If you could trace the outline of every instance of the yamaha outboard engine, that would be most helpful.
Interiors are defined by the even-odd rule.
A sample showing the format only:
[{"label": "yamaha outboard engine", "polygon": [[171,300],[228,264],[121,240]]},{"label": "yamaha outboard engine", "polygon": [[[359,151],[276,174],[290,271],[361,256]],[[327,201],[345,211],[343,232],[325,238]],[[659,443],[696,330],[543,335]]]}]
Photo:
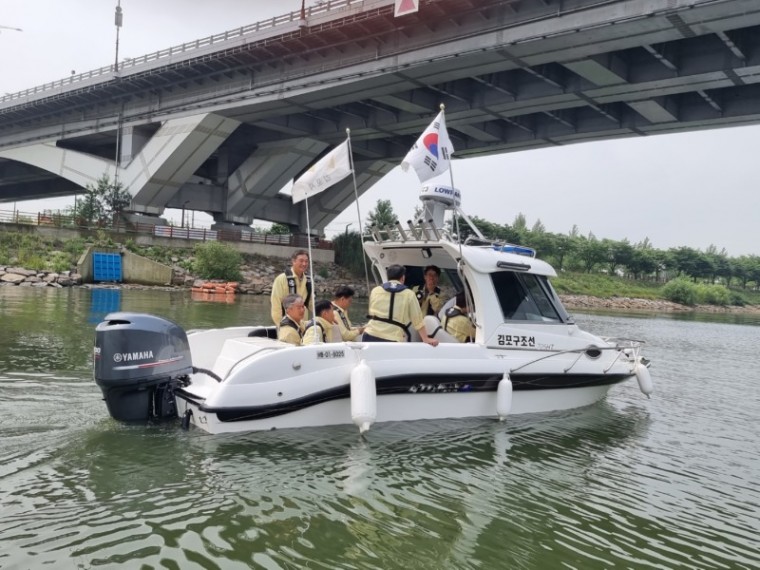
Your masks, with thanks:
[{"label": "yamaha outboard engine", "polygon": [[177,417],[173,391],[192,371],[191,355],[186,333],[179,325],[166,319],[148,314],[119,312],[108,314],[103,322],[97,325],[94,352],[94,380],[102,390],[110,415],[115,419],[126,422]]}]

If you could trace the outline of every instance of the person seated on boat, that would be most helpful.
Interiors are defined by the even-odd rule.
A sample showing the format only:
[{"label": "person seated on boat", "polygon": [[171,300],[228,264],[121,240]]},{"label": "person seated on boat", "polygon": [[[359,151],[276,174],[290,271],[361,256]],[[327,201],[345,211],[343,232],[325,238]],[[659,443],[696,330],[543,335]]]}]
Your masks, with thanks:
[{"label": "person seated on boat", "polygon": [[440,268],[434,265],[428,265],[423,269],[424,285],[413,286],[412,290],[415,294],[420,305],[423,315],[437,315],[444,303],[439,286],[438,285],[441,272]]},{"label": "person seated on boat", "polygon": [[335,316],[335,323],[340,333],[342,340],[347,341],[362,340],[358,337],[364,332],[364,327],[354,327],[351,322],[348,316],[348,309],[352,303],[352,299],[355,293],[351,287],[343,285],[338,287],[335,292],[332,300],[332,304]]},{"label": "person seated on boat", "polygon": [[283,301],[283,305],[285,308],[285,314],[278,324],[278,340],[297,346],[301,345],[303,334],[303,329],[302,322],[305,312],[305,306],[303,298],[296,294],[286,295]]},{"label": "person seated on boat", "polygon": [[475,327],[469,315],[469,310],[465,293],[460,291],[456,296],[454,305],[445,311],[445,315],[442,322],[442,329],[455,337],[458,341],[464,343],[469,342],[473,342],[475,338]]},{"label": "person seated on boat", "polygon": [[410,340],[410,326],[419,332],[422,341],[433,346],[438,346],[438,341],[428,336],[426,331],[420,306],[414,293],[404,285],[406,269],[403,265],[392,265],[387,268],[388,281],[370,291],[368,321],[362,339],[366,342],[406,342]]},{"label": "person seated on boat", "polygon": [[296,250],[291,257],[291,267],[276,277],[273,283],[271,293],[271,318],[275,325],[279,324],[285,312],[284,307],[284,300],[287,295],[297,294],[301,296],[307,308],[303,318],[308,318],[308,306],[311,302],[311,296],[313,291],[311,277],[306,273],[309,263],[309,256],[307,250]]},{"label": "person seated on boat", "polygon": [[307,345],[333,342],[333,329],[336,325],[334,323],[335,317],[332,303],[328,300],[319,300],[314,307],[316,318],[309,321],[305,325],[302,341],[302,345]]}]

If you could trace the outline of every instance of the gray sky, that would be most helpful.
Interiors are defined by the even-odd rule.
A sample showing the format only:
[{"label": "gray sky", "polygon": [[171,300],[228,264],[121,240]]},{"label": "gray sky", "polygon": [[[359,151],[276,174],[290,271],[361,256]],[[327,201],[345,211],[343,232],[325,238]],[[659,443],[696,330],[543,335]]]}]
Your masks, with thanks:
[{"label": "gray sky", "polygon": [[[524,214],[530,227],[539,218],[549,232],[568,233],[575,224],[582,234],[617,240],[627,238],[634,244],[647,238],[660,250],[683,245],[703,250],[712,244],[734,256],[746,254],[760,255],[760,192],[756,191],[758,126],[590,143],[453,161],[453,181],[463,194],[463,210],[496,223],[511,223],[519,212]],[[23,32],[0,29],[0,92],[15,92],[113,63],[115,55],[114,0],[1,0],[0,25],[21,28]],[[301,0],[120,0],[125,19],[120,34],[119,59],[134,57],[299,9]],[[379,199],[390,199],[401,220],[410,217],[417,202],[419,184],[414,174],[395,169],[359,200],[363,220]],[[358,227],[356,208],[354,204],[328,227],[327,235]],[[63,208],[74,199],[18,202],[17,209],[30,212],[44,207]],[[448,173],[437,182],[449,185]],[[0,209],[11,209],[10,204],[0,204]]]}]

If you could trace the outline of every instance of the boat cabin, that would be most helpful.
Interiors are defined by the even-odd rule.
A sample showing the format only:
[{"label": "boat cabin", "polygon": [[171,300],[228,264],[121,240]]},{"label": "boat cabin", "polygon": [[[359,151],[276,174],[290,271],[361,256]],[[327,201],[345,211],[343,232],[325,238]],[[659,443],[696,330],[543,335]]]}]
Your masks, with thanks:
[{"label": "boat cabin", "polygon": [[[511,341],[512,331],[522,331],[536,326],[573,324],[548,279],[557,274],[549,264],[536,258],[533,249],[510,244],[495,243],[481,239],[468,239],[461,245],[442,228],[432,228],[427,222],[420,222],[406,230],[398,226],[393,229],[373,230],[372,241],[364,242],[364,248],[371,262],[373,274],[378,282],[387,281],[386,268],[394,264],[404,265],[407,269],[406,286],[422,285],[422,269],[429,265],[438,266],[451,286],[451,294],[464,290],[476,329],[475,342],[489,346],[502,346]],[[521,337],[526,335],[514,332]]]}]

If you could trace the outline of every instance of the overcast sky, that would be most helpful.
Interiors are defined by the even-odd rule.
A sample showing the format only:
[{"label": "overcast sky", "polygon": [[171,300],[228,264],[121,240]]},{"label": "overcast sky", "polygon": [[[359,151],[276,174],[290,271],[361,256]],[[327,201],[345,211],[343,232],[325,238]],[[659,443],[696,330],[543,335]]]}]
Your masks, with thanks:
[{"label": "overcast sky", "polygon": [[[454,183],[463,194],[463,210],[496,223],[511,223],[519,212],[524,215],[530,227],[539,219],[550,233],[568,233],[575,224],[582,234],[617,240],[627,238],[634,244],[647,238],[660,250],[683,245],[703,250],[712,244],[734,256],[746,254],[760,255],[760,195],[757,186],[759,126],[571,145],[453,162]],[[117,0],[0,0],[0,26],[22,28],[22,32],[0,28],[0,92],[14,92],[114,63],[115,51],[114,9]],[[138,56],[301,8],[301,0],[120,0],[125,18],[120,33],[119,59]],[[419,184],[413,172],[402,173],[398,167],[360,199],[363,220],[379,199],[390,199],[401,220],[410,217],[417,202]],[[328,227],[328,236],[352,223],[351,229],[358,229],[356,209],[354,204]],[[73,199],[57,199],[41,205],[39,201],[17,203],[18,210],[34,211],[45,206],[63,208]],[[0,203],[0,209],[11,209],[12,205]],[[431,108],[431,121],[438,110]],[[448,174],[440,182],[448,184]]]}]

